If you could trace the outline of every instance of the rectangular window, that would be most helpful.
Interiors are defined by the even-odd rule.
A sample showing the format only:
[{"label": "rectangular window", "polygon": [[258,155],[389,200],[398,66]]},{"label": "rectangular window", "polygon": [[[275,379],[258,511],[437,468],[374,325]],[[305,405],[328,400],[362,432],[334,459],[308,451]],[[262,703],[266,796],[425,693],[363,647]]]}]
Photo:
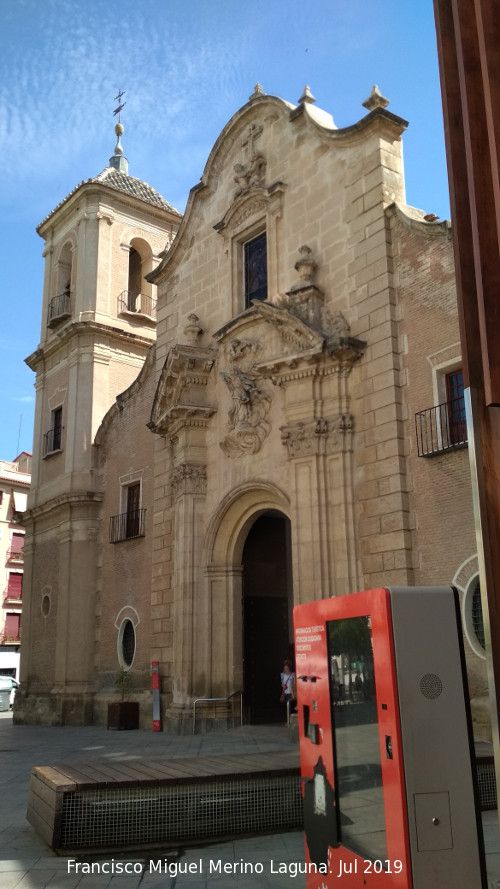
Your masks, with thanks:
[{"label": "rectangular window", "polygon": [[131,538],[139,536],[140,520],[140,494],[141,484],[138,482],[127,487],[126,492],[126,537]]},{"label": "rectangular window", "polygon": [[19,641],[20,637],[20,628],[21,614],[7,613],[5,619],[4,642],[14,641],[12,642]]},{"label": "rectangular window", "polygon": [[451,446],[457,444],[467,441],[467,435],[464,394],[463,375],[462,369],[446,374],[446,388],[449,434],[449,442]]},{"label": "rectangular window", "polygon": [[59,407],[52,412],[53,447],[53,450],[58,450],[61,448],[62,418],[62,407]]},{"label": "rectangular window", "polygon": [[7,592],[8,598],[12,600],[22,600],[22,588],[23,574],[10,572],[9,574]]},{"label": "rectangular window", "polygon": [[62,438],[62,406],[61,406],[51,411],[51,428],[44,434],[43,449],[43,456],[61,450]]},{"label": "rectangular window", "polygon": [[267,241],[266,232],[264,232],[243,245],[244,253],[244,280],[245,308],[250,307],[252,300],[267,300]]}]

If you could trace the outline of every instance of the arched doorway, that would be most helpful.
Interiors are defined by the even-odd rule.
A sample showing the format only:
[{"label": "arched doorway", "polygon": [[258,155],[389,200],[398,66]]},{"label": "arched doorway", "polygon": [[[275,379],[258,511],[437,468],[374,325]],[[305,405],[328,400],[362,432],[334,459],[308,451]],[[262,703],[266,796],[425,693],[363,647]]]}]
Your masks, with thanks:
[{"label": "arched doorway", "polygon": [[290,521],[284,514],[276,510],[268,510],[258,517],[247,534],[242,554],[243,578],[243,688],[248,722],[255,723],[268,723],[284,721],[284,709],[279,700],[280,694],[279,674],[284,658],[293,657],[292,612],[292,582],[290,536]]}]

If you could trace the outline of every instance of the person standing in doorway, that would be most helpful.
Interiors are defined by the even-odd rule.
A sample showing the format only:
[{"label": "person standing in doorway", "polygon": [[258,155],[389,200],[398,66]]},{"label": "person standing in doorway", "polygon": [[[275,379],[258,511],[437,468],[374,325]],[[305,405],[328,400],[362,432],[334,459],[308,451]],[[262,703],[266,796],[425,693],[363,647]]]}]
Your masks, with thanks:
[{"label": "person standing in doorway", "polygon": [[287,708],[287,715],[294,709],[296,694],[296,676],[291,661],[287,659],[284,662],[280,678],[281,678],[281,702],[286,704]]}]

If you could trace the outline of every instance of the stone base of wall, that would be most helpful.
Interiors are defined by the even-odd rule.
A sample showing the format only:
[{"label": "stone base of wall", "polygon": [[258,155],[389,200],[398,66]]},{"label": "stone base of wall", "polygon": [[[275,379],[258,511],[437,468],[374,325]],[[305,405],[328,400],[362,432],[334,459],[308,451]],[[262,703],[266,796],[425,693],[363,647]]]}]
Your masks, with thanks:
[{"label": "stone base of wall", "polygon": [[479,741],[492,742],[492,733],[489,697],[485,695],[480,697],[471,697],[470,701],[474,739],[477,743]]},{"label": "stone base of wall", "polygon": [[17,725],[39,725],[56,726],[69,725],[80,726],[93,724],[93,695],[67,695],[44,693],[32,693],[24,694],[20,688],[16,695],[12,721]]}]

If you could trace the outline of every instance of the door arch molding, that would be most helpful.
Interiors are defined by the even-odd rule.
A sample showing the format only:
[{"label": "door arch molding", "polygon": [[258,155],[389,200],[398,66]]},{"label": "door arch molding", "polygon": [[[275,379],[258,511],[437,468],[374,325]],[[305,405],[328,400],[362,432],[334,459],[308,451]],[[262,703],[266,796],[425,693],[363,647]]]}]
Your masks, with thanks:
[{"label": "door arch molding", "polygon": [[258,517],[269,510],[277,510],[290,519],[290,500],[279,487],[269,482],[259,481],[245,483],[232,490],[221,502],[208,527],[206,537],[206,563],[208,567],[233,566],[241,566],[243,549],[249,530]]}]

